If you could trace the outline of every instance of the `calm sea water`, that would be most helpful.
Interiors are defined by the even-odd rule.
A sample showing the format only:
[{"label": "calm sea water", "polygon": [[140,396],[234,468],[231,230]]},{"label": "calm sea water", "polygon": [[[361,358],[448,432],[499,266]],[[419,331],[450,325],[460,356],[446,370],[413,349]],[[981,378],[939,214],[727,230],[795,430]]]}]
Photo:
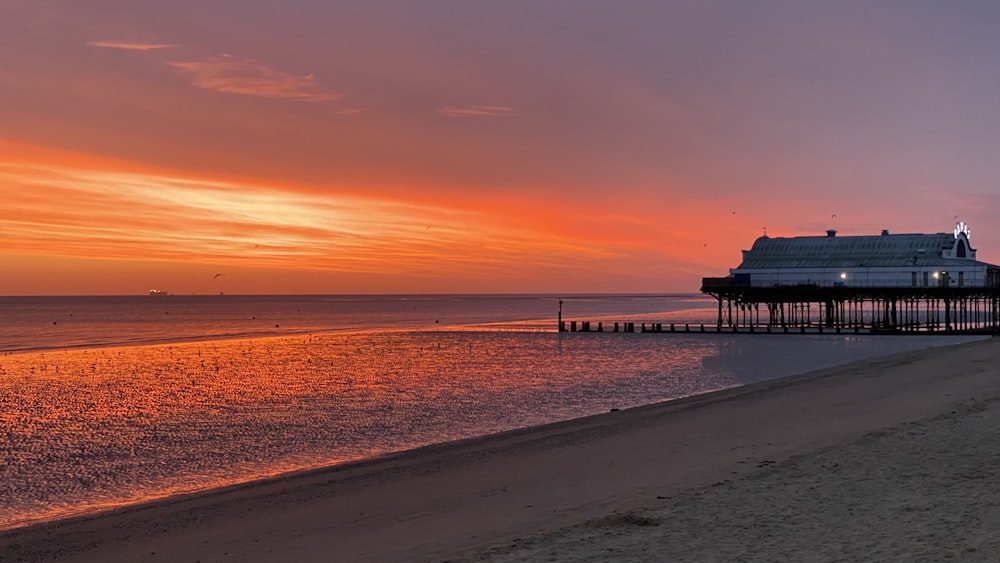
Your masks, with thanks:
[{"label": "calm sea water", "polygon": [[[0,529],[304,469],[355,460],[425,445],[599,413],[780,377],[894,352],[967,341],[967,337],[781,335],[556,333],[559,296],[324,296],[254,297],[141,296],[135,297],[0,298],[0,457]],[[564,319],[709,324],[714,318],[714,301],[695,295],[562,297]]]},{"label": "calm sea water", "polygon": [[418,331],[451,329],[508,330],[554,330],[561,299],[566,318],[627,320],[638,321],[651,316],[683,322],[713,321],[714,301],[699,295],[645,296],[549,296],[443,295],[345,296],[168,296],[72,297],[0,297],[0,352],[70,347],[143,344],[203,339],[287,335],[313,332]]}]

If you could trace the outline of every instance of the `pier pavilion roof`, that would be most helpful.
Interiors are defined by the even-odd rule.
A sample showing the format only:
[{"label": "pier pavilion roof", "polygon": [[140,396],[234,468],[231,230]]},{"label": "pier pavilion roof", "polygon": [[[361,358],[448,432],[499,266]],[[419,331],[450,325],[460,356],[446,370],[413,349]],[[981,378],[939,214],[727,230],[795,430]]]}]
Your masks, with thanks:
[{"label": "pier pavilion roof", "polygon": [[[975,264],[987,265],[975,260],[975,250],[970,248],[966,234],[957,235],[950,233],[920,234],[884,234],[869,236],[836,236],[835,231],[830,231],[826,236],[774,237],[763,236],[757,239],[750,250],[743,250],[743,260],[737,270],[785,268],[839,268],[918,267],[935,266],[955,268]],[[956,243],[964,246],[956,251]]]}]

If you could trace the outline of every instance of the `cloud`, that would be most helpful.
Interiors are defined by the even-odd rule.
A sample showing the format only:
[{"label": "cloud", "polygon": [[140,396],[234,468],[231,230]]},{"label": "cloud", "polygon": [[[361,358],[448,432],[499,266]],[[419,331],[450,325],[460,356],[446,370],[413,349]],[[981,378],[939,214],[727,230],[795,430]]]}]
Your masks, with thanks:
[{"label": "cloud", "polygon": [[530,225],[513,225],[502,217],[478,211],[434,204],[338,194],[313,193],[264,184],[173,176],[134,170],[117,170],[47,161],[0,157],[0,185],[13,186],[4,203],[11,219],[0,222],[0,239],[9,242],[0,253],[1,260],[8,247],[23,255],[116,259],[137,262],[152,260],[181,260],[192,263],[394,275],[407,274],[434,276],[452,273],[487,278],[511,271],[510,263],[521,268],[558,268],[607,256],[607,252],[598,246],[553,234],[545,234]]},{"label": "cloud", "polygon": [[312,102],[325,102],[341,98],[340,94],[327,91],[318,85],[313,75],[297,76],[269,67],[255,60],[240,58],[225,54],[200,61],[180,62],[167,62],[183,73],[193,77],[192,84],[200,88],[229,93],[260,97]]},{"label": "cloud", "polygon": [[439,112],[449,117],[510,117],[518,115],[515,109],[505,106],[482,106],[475,105],[460,107],[450,106],[439,109]]},{"label": "cloud", "polygon": [[172,48],[177,47],[177,45],[130,42],[114,40],[105,40],[101,41],[90,41],[85,44],[91,46],[127,50],[134,50],[143,51]]}]

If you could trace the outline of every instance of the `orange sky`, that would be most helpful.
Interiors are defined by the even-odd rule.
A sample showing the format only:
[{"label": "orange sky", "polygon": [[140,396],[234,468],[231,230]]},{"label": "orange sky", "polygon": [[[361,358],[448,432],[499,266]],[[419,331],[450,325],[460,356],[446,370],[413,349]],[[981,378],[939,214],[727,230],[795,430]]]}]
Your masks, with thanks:
[{"label": "orange sky", "polygon": [[0,294],[140,294],[153,287],[175,293],[696,292],[702,276],[724,275],[766,227],[769,236],[816,234],[833,227],[845,234],[891,232],[950,232],[956,218],[971,224],[980,259],[999,261],[1000,233],[991,214],[997,200],[996,110],[999,9],[986,2],[849,2],[810,6],[797,2],[670,3],[388,1],[323,3],[243,1],[148,3],[106,1],[98,11],[70,1],[0,0]]}]

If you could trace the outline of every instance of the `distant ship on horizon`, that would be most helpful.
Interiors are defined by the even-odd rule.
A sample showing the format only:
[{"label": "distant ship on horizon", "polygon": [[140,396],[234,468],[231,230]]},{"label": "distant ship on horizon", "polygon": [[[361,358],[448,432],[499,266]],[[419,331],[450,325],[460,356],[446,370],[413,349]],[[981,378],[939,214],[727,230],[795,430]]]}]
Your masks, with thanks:
[{"label": "distant ship on horizon", "polygon": [[150,296],[165,296],[169,295],[169,292],[161,290],[155,289],[150,289],[148,293],[149,293]]}]

